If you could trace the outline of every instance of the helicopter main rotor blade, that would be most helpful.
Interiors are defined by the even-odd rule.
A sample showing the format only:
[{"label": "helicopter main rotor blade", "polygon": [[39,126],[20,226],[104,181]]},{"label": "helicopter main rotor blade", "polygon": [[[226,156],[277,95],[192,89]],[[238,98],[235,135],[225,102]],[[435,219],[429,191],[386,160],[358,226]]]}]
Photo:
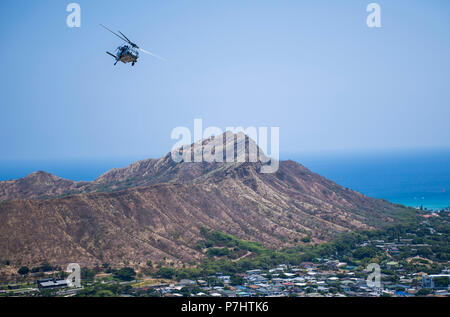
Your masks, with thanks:
[{"label": "helicopter main rotor blade", "polygon": [[105,28],[105,29],[109,31],[118,37],[122,40],[126,42],[128,42],[130,41],[126,39],[114,32],[102,24],[100,24],[101,26]]},{"label": "helicopter main rotor blade", "polygon": [[137,48],[141,51],[145,53],[154,57],[163,61],[166,61],[166,59],[162,57],[148,51],[144,49],[141,48]]},{"label": "helicopter main rotor blade", "polygon": [[134,43],[130,40],[120,31],[118,31],[128,42],[128,43],[134,47],[139,48],[137,44]]}]

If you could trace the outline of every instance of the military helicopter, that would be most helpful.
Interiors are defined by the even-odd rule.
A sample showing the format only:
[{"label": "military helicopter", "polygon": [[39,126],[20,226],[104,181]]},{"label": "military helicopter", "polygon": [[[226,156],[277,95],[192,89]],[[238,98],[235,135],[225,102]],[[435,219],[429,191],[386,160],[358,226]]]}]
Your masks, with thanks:
[{"label": "military helicopter", "polygon": [[139,51],[143,52],[161,60],[166,60],[159,56],[141,48],[136,44],[129,40],[122,32],[118,31],[121,35],[114,32],[102,24],[99,24],[104,28],[120,38],[122,40],[129,44],[129,45],[126,44],[118,47],[116,51],[117,51],[116,55],[113,54],[107,51],[106,53],[110,55],[115,58],[114,66],[120,61],[126,64],[127,63],[131,62],[133,67],[138,59],[139,55]]}]

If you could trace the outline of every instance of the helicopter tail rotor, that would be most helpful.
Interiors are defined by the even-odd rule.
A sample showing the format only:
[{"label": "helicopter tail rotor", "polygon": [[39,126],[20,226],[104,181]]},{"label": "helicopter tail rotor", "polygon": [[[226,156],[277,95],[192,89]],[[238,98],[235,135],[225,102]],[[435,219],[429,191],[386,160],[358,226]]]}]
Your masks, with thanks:
[{"label": "helicopter tail rotor", "polygon": [[115,58],[116,60],[117,58],[118,57],[113,54],[107,51],[106,53]]}]

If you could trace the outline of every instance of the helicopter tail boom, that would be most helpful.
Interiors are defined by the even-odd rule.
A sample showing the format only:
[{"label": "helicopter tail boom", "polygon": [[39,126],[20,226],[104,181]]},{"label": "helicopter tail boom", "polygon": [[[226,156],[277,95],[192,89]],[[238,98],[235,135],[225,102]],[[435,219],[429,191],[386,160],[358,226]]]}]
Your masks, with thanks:
[{"label": "helicopter tail boom", "polygon": [[110,55],[116,59],[118,58],[113,54],[107,51],[106,53]]}]

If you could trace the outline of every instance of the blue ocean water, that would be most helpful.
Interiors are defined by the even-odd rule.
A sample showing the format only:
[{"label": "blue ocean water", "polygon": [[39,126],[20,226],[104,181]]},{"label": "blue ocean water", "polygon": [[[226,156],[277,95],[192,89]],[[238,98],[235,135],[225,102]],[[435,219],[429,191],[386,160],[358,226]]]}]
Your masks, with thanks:
[{"label": "blue ocean water", "polygon": [[[439,209],[450,206],[450,150],[413,151],[373,153],[329,153],[294,155],[285,156],[281,159],[292,159],[302,164],[314,172],[326,177],[345,187],[355,190],[374,198],[383,198],[393,202],[415,207],[422,206],[429,209]],[[142,158],[122,158],[118,159],[99,159],[91,160],[87,159],[69,160],[0,160],[0,180],[5,180],[21,178],[34,171],[43,170],[61,177],[78,181],[84,180],[90,181],[112,168],[124,167]]]},{"label": "blue ocean water", "polygon": [[423,207],[429,209],[440,209],[450,206],[450,149],[444,150],[433,150],[385,152],[381,153],[353,153],[302,155],[292,158],[311,170],[334,181],[343,186],[357,191],[374,198],[381,198],[408,206],[415,207]]},{"label": "blue ocean water", "polygon": [[51,173],[60,177],[77,181],[92,181],[102,174],[113,168],[119,168],[124,167],[138,160],[137,158],[122,158],[118,159],[61,159],[17,160],[0,160],[0,181],[21,178],[35,171],[45,171]]}]

